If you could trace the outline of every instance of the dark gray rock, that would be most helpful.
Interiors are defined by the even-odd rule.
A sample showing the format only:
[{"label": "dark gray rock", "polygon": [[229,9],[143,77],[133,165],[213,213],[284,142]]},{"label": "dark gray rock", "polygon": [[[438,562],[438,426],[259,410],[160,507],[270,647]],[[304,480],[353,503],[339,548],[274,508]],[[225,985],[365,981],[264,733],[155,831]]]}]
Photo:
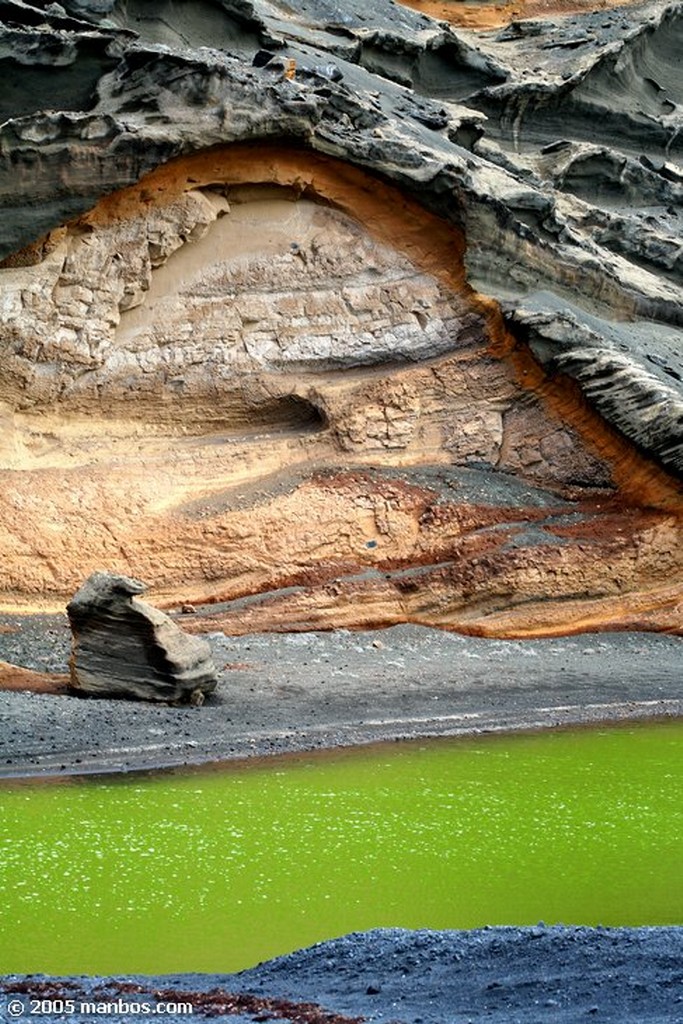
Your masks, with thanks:
[{"label": "dark gray rock", "polygon": [[115,0],[63,0],[62,6],[70,13],[77,17],[83,17],[95,20],[100,18],[110,13],[115,5]]},{"label": "dark gray rock", "polygon": [[592,316],[548,293],[540,293],[531,296],[519,305],[510,304],[506,310],[506,321],[522,335],[539,362],[552,374],[561,372],[575,379],[604,417],[644,450],[657,457],[666,466],[679,474],[683,474],[683,396],[680,385],[683,378],[683,350],[680,346],[680,333],[663,327],[640,333],[630,325],[616,325]]},{"label": "dark gray rock", "polygon": [[208,641],[185,633],[164,613],[138,598],[146,590],[145,584],[128,577],[99,572],[89,577],[66,608],[74,637],[70,665],[72,687],[80,692],[111,697],[130,697],[157,702],[202,704],[205,694],[213,691],[218,683]]}]

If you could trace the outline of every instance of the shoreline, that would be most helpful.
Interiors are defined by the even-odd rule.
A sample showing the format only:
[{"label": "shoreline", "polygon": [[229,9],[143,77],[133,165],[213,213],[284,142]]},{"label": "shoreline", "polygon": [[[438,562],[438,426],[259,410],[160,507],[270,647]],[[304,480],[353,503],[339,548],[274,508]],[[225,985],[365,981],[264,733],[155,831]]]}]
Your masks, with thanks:
[{"label": "shoreline", "polygon": [[[219,673],[219,687],[202,708],[177,708],[139,702],[1,690],[0,713],[8,725],[0,738],[0,780],[152,771],[204,766],[283,755],[311,754],[386,742],[481,736],[572,727],[601,727],[683,717],[683,638],[651,633],[604,633],[540,640],[487,640],[423,627],[397,626],[384,631],[295,634],[209,635]],[[44,622],[27,621],[23,629],[0,636],[0,657],[21,656],[26,667],[36,670],[62,671],[68,655],[69,631],[51,619],[49,632]]]},{"label": "shoreline", "polygon": [[[613,1024],[682,1024],[683,1001],[676,984],[683,945],[683,927],[613,928],[537,925],[529,927],[503,926],[466,930],[440,931],[385,928],[348,934],[278,957],[236,974],[184,974],[57,977],[46,975],[0,975],[0,1003],[23,1008],[12,1016],[22,1016],[32,1000],[48,1000],[49,1007],[69,998],[77,1010],[68,1018],[76,1024],[87,1024],[93,1015],[81,1013],[82,1001],[133,1001],[191,1003],[193,1018],[238,1023],[278,1019],[290,1024],[390,1024],[480,1024],[573,1024],[584,1019]],[[42,1019],[48,1024],[63,1020],[61,1012],[43,1012]],[[182,1024],[188,1015],[168,1013],[163,1016],[171,1024]]]},{"label": "shoreline", "polygon": [[[396,627],[382,632],[209,637],[221,675],[217,693],[201,708],[172,708],[139,702],[0,691],[0,713],[7,724],[0,737],[0,777],[8,786],[105,774],[123,780],[127,775],[177,769],[206,770],[272,763],[274,758],[353,756],[353,746],[454,737],[495,739],[503,734],[572,729],[615,728],[683,718],[681,637],[633,633],[597,634],[533,641],[490,641],[419,627]],[[37,999],[59,1008],[59,1000],[190,1001],[194,1018],[247,1024],[255,1019],[279,1019],[288,1024],[453,1024],[457,1019],[475,1024],[573,1024],[580,1017],[615,1024],[683,1024],[683,1003],[675,983],[683,947],[683,926],[611,928],[538,924],[522,927],[509,925],[449,931],[386,928],[335,937],[235,973],[67,977],[8,974],[0,977],[0,1009]],[[31,621],[27,632],[0,634],[0,657],[12,645],[30,669],[58,671],[68,653],[68,632]],[[70,1014],[75,1024],[86,1024],[92,1013]],[[58,1024],[61,1012],[43,1013],[46,1024]],[[182,1024],[188,1015],[164,1014],[169,1023]]]},{"label": "shoreline", "polygon": [[[501,737],[624,728],[662,724],[683,721],[683,700],[667,702],[675,705],[675,710],[667,712],[659,706],[648,708],[630,705],[624,713],[613,716],[592,716],[587,708],[577,709],[576,717],[569,715],[562,721],[519,721],[486,727],[468,726],[438,730],[421,721],[405,722],[406,733],[389,731],[384,735],[372,735],[368,738],[354,738],[338,735],[333,743],[325,743],[326,734],[303,734],[293,737],[266,736],[259,742],[246,736],[237,738],[235,742],[243,747],[226,756],[214,757],[209,750],[196,752],[196,757],[162,758],[140,751],[136,761],[136,751],[113,752],[98,755],[92,762],[58,768],[47,763],[36,766],[21,765],[8,769],[0,765],[0,783],[54,782],[62,779],[143,777],[166,773],[211,771],[306,758],[323,758],[336,755],[348,755],[381,747],[443,741],[492,740]],[[122,753],[128,758],[124,766],[117,756]]]}]

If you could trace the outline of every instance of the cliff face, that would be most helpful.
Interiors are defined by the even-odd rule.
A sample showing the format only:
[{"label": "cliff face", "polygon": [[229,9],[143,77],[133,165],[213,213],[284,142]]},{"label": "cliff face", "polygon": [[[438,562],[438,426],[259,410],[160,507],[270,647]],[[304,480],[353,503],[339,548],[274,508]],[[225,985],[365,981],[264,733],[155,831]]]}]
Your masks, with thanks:
[{"label": "cliff face", "polygon": [[683,37],[679,8],[660,3],[545,22],[516,22],[496,34],[467,33],[385,0],[370,13],[360,4],[297,0],[288,4],[79,2],[41,7],[10,1],[0,4],[7,121],[0,126],[0,420],[1,603],[32,609],[60,604],[90,572],[103,567],[150,581],[155,603],[201,605],[189,628],[233,630],[353,627],[412,621],[492,635],[535,635],[600,627],[681,630],[681,472],[683,468],[680,251],[681,82],[675,41]]}]

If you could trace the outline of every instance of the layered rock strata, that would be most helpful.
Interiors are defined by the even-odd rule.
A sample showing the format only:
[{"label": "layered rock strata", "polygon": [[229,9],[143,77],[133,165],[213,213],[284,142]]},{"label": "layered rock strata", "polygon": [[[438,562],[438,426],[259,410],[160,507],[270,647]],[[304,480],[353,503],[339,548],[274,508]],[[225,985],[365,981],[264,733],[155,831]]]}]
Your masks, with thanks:
[{"label": "layered rock strata", "polygon": [[[347,0],[333,10],[316,0],[271,4],[74,3],[42,9],[9,0],[2,8],[9,75],[26,74],[25,102],[0,128],[1,343],[0,538],[9,556],[0,568],[0,592],[9,607],[54,607],[99,565],[151,579],[157,602],[219,605],[220,617],[199,612],[190,628],[281,629],[420,622],[490,634],[530,635],[595,628],[681,629],[681,363],[680,206],[681,84],[675,56],[682,29],[679,6],[660,3],[545,22],[519,22],[495,34],[465,33],[384,0],[372,7]],[[74,94],[56,110],[40,76],[53,65]]]},{"label": "layered rock strata", "polygon": [[70,672],[71,687],[81,693],[111,697],[130,697],[157,702],[202,704],[205,696],[216,688],[217,679],[209,645],[205,640],[187,635],[166,615],[138,598],[147,588],[138,580],[106,573],[95,573],[86,580],[67,607],[73,638]]}]

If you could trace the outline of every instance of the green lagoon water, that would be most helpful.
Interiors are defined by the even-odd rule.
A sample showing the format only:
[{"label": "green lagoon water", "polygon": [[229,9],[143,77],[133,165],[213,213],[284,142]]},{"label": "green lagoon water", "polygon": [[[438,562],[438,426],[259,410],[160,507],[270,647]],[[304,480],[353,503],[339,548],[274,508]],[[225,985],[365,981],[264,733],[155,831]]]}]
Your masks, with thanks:
[{"label": "green lagoon water", "polygon": [[457,928],[497,924],[555,923],[621,925],[683,923],[683,722],[628,728],[405,744],[173,774],[2,785],[0,789],[0,972],[82,973],[231,971],[326,938],[378,926]]}]

